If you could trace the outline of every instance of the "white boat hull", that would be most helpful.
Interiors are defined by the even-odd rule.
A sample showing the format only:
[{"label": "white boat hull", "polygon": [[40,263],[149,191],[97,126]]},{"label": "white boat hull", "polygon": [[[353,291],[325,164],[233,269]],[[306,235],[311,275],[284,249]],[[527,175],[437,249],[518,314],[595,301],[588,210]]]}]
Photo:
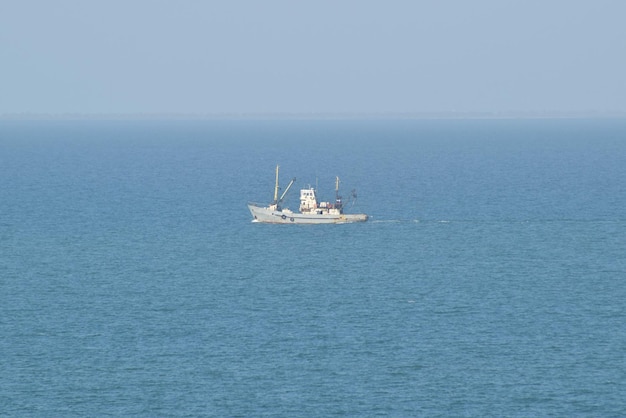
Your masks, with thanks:
[{"label": "white boat hull", "polygon": [[248,207],[253,217],[255,222],[282,224],[334,224],[360,222],[367,221],[368,217],[366,214],[332,214],[324,213],[320,214],[312,213],[296,213],[285,210],[279,210],[250,203]]}]

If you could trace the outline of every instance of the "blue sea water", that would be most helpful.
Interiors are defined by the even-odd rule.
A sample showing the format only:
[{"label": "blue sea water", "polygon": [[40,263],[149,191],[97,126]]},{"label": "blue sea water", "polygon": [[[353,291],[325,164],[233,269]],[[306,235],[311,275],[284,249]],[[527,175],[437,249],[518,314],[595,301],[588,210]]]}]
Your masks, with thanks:
[{"label": "blue sea water", "polygon": [[[406,120],[382,121],[1,121],[0,133],[0,415],[5,416],[551,416],[626,416],[626,120]],[[302,226],[253,224],[245,202],[272,199],[275,164],[280,164],[283,184],[296,175],[297,185],[317,184],[323,197],[333,198],[334,176],[340,176],[345,196],[357,188],[359,198],[350,210],[371,215],[364,224]],[[286,206],[297,208],[297,188],[288,195]]]}]

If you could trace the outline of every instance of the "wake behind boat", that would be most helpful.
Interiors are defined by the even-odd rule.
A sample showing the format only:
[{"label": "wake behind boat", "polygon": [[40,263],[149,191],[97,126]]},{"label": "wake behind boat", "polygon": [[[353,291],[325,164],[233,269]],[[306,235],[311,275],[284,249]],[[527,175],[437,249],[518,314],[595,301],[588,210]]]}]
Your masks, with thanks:
[{"label": "wake behind boat", "polygon": [[335,198],[335,202],[318,202],[315,188],[311,187],[301,189],[300,194],[300,203],[299,212],[294,212],[286,208],[282,208],[281,204],[285,196],[294,183],[296,179],[292,179],[287,187],[280,197],[278,197],[279,187],[279,166],[277,166],[274,199],[270,205],[266,206],[254,203],[248,203],[248,207],[253,217],[255,222],[271,223],[316,224],[335,224],[340,223],[363,222],[369,218],[366,214],[343,214],[344,207],[342,199],[339,195],[339,177],[336,177]]}]

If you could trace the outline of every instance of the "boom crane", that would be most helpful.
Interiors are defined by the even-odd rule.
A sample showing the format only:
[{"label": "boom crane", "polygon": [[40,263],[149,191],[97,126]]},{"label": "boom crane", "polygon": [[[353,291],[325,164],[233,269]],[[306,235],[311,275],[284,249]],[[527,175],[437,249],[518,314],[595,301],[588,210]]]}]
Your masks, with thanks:
[{"label": "boom crane", "polygon": [[289,190],[296,180],[295,176],[290,182],[280,197],[280,198],[277,203],[279,205],[283,200],[285,196]]},{"label": "boom crane", "polygon": [[295,176],[293,179],[292,179],[287,187],[280,197],[279,199],[278,194],[280,188],[279,185],[279,167],[277,164],[276,169],[276,174],[275,187],[273,205],[275,205],[280,211],[280,205],[284,198],[287,193],[296,180]]}]

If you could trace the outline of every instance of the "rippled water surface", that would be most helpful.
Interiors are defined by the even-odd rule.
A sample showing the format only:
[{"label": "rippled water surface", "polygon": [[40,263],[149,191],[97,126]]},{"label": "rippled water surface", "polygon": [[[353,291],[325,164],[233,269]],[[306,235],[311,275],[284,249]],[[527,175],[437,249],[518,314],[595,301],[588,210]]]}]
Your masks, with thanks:
[{"label": "rippled water surface", "polygon": [[[626,122],[613,120],[390,121],[0,122],[0,415],[13,416],[434,416],[626,416]],[[253,224],[245,202],[272,199],[275,164],[280,163],[283,183],[294,176],[299,178],[285,205],[297,208],[298,186],[317,185],[323,198],[333,198],[334,176],[340,176],[345,197],[357,188],[359,198],[349,210],[371,215],[365,224],[300,226]]]}]

